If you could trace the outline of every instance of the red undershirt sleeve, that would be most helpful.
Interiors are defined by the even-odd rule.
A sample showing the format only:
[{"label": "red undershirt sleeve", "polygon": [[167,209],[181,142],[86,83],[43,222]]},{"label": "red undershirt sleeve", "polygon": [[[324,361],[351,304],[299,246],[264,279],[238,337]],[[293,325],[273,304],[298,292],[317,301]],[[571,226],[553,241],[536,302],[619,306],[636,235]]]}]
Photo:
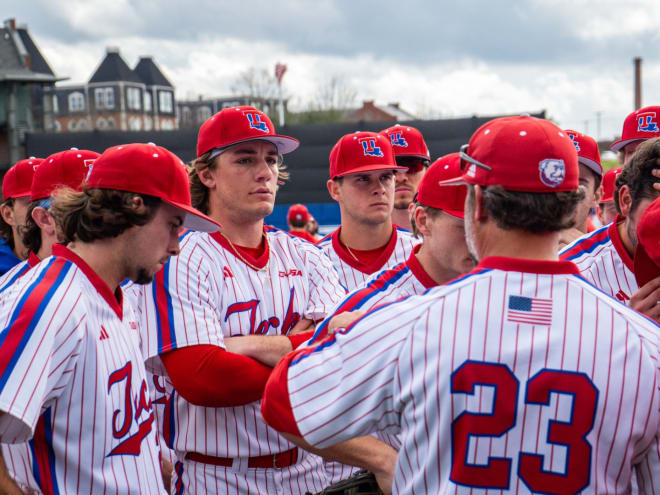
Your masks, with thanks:
[{"label": "red undershirt sleeve", "polygon": [[302,349],[298,351],[291,352],[278,362],[268,379],[261,404],[261,413],[265,422],[279,432],[287,433],[302,438],[302,436],[295,419],[292,409],[289,396],[287,376],[290,364],[293,359],[306,351]]},{"label": "red undershirt sleeve", "polygon": [[226,351],[218,346],[210,345],[196,345],[173,350],[160,356],[174,387],[182,397],[193,404],[206,407],[231,407],[244,405],[262,399],[266,382],[273,369],[251,358]]},{"label": "red undershirt sleeve", "polygon": [[310,331],[301,333],[300,334],[290,335],[287,336],[292,344],[292,349],[295,350],[301,345],[309,340],[314,336],[315,330]]}]

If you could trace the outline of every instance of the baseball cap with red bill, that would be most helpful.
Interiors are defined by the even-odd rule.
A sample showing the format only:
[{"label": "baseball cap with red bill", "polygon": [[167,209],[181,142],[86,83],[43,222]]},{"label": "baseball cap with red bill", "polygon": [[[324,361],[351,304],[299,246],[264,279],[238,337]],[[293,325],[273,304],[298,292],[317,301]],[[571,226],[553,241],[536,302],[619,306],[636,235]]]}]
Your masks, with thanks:
[{"label": "baseball cap with red bill", "polygon": [[603,172],[598,145],[594,138],[591,137],[573,130],[565,130],[574,145],[578,155],[578,163],[583,164],[599,176],[603,177]]},{"label": "baseball cap with red bill", "polygon": [[31,187],[30,200],[34,201],[49,198],[55,189],[61,187],[67,187],[81,192],[84,180],[94,162],[100,155],[94,151],[73,149],[55,153],[49,156],[35,169]]},{"label": "baseball cap with red bill", "polygon": [[239,106],[224,109],[212,116],[203,123],[199,130],[197,142],[197,156],[199,157],[210,151],[219,153],[228,147],[237,144],[250,141],[261,140],[270,142],[276,146],[279,154],[285,154],[295,150],[299,145],[299,141],[292,137],[276,134],[273,124],[267,115],[251,106]]},{"label": "baseball cap with red bill", "polygon": [[610,145],[610,149],[614,151],[620,150],[628,144],[635,141],[639,141],[657,137],[660,137],[660,129],[659,125],[660,119],[660,106],[648,106],[634,111],[628,115],[624,121],[621,138]]},{"label": "baseball cap with red bill", "polygon": [[416,200],[423,205],[442,210],[452,215],[460,218],[464,218],[464,206],[467,193],[467,188],[464,184],[460,184],[450,187],[440,185],[441,182],[462,176],[463,172],[460,167],[460,157],[459,153],[451,153],[437,159],[427,170],[418,187]]},{"label": "baseball cap with red bill", "polygon": [[2,186],[2,194],[4,200],[23,197],[30,196],[32,181],[36,169],[44,160],[40,158],[31,157],[27,159],[21,160],[8,170],[3,179]]},{"label": "baseball cap with red bill", "polygon": [[603,192],[603,196],[600,201],[602,203],[608,203],[614,201],[615,182],[618,175],[622,172],[622,168],[616,168],[608,171],[604,174],[602,181]]},{"label": "baseball cap with red bill", "polygon": [[641,287],[656,277],[660,276],[660,197],[649,205],[642,215],[638,223],[637,230],[638,243],[634,257],[634,272],[638,285]]},{"label": "baseball cap with red bill", "polygon": [[109,147],[94,163],[86,180],[86,188],[91,189],[97,188],[117,190],[153,196],[181,210],[185,214],[182,227],[203,232],[213,232],[221,228],[219,224],[191,206],[191,199],[188,175],[185,164],[174,154],[162,147],[153,144],[134,143]]},{"label": "baseball cap with red bill", "polygon": [[426,160],[430,160],[430,156],[428,148],[420,131],[413,127],[398,124],[381,131],[378,133],[384,135],[389,139],[392,146],[395,157],[414,157]]},{"label": "baseball cap with red bill", "polygon": [[287,218],[290,222],[292,220],[303,221],[308,221],[312,218],[307,208],[304,204],[293,204],[289,209],[287,214]]},{"label": "baseball cap with red bill", "polygon": [[332,147],[329,159],[330,163],[330,175],[331,179],[351,174],[384,170],[397,170],[406,171],[407,169],[396,164],[390,140],[386,136],[372,132],[357,132],[345,135]]},{"label": "baseball cap with red bill", "polygon": [[563,191],[575,191],[579,185],[577,153],[571,140],[564,131],[549,121],[529,116],[495,118],[481,126],[472,136],[468,145],[463,146],[460,153],[463,175],[459,178],[443,181],[443,185],[465,183],[484,186],[499,185],[507,190],[523,192],[545,193]]}]

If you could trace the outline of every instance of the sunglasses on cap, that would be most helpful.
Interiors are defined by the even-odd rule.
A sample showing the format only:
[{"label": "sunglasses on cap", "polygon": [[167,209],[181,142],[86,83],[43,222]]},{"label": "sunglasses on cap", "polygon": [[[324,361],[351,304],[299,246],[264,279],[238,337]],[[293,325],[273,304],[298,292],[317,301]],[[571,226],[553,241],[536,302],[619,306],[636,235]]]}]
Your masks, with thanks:
[{"label": "sunglasses on cap", "polygon": [[465,144],[461,146],[459,154],[460,158],[460,166],[461,170],[465,170],[467,167],[467,163],[473,164],[486,170],[491,171],[493,168],[480,162],[471,157],[467,153],[469,144]]},{"label": "sunglasses on cap", "polygon": [[417,173],[428,167],[430,164],[430,160],[424,159],[418,157],[406,156],[395,157],[397,165],[408,168],[407,173]]}]

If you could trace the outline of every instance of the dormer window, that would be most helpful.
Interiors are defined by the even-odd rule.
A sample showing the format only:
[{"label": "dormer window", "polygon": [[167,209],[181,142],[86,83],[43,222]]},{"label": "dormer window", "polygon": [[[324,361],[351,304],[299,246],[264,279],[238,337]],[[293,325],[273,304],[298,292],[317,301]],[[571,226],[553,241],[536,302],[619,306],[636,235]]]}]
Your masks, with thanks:
[{"label": "dormer window", "polygon": [[77,112],[85,110],[85,102],[84,95],[80,92],[76,91],[69,94],[68,97],[68,107],[70,112]]},{"label": "dormer window", "polygon": [[172,113],[173,109],[173,96],[171,92],[165,91],[161,91],[157,94],[159,94],[159,111],[162,113]]},{"label": "dormer window", "polygon": [[114,104],[114,88],[95,88],[95,105],[97,109],[113,109],[115,105]]},{"label": "dormer window", "polygon": [[129,87],[127,89],[127,105],[129,110],[141,110],[141,92],[139,88]]},{"label": "dormer window", "polygon": [[144,96],[144,109],[147,113],[152,111],[152,95],[150,91],[145,91]]}]

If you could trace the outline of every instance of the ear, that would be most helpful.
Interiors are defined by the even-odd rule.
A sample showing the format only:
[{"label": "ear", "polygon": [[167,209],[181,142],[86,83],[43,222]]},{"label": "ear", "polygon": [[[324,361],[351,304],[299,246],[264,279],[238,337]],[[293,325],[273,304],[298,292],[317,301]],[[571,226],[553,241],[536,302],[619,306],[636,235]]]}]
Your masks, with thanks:
[{"label": "ear", "polygon": [[331,179],[329,179],[326,184],[329,193],[333,200],[337,201],[338,202],[341,197],[340,184],[335,181]]},{"label": "ear", "polygon": [[594,196],[594,206],[597,206],[600,202],[601,198],[603,197],[604,191],[603,187],[601,184],[596,190]]},{"label": "ear", "polygon": [[16,223],[14,219],[13,210],[7,203],[0,205],[0,213],[2,216],[2,218],[6,223],[12,227],[16,227]]},{"label": "ear", "polygon": [[201,170],[196,171],[198,177],[201,183],[209,189],[216,189],[216,180],[214,170],[212,170],[208,167],[206,167]]},{"label": "ear", "polygon": [[429,224],[430,217],[425,209],[421,206],[416,206],[415,207],[413,203],[412,214],[413,218],[418,231],[422,234],[425,238],[429,236],[431,232]]},{"label": "ear", "polygon": [[56,231],[56,226],[55,221],[52,215],[45,209],[41,207],[35,207],[32,211],[31,215],[33,219],[42,232],[46,234],[51,236],[55,235]]},{"label": "ear", "polygon": [[141,210],[144,206],[144,201],[142,197],[137,195],[133,197],[132,204],[133,209],[137,211],[137,210]]},{"label": "ear", "polygon": [[627,217],[630,215],[632,206],[632,199],[630,194],[630,190],[628,185],[624,185],[619,189],[618,194],[620,211],[622,216]]}]

